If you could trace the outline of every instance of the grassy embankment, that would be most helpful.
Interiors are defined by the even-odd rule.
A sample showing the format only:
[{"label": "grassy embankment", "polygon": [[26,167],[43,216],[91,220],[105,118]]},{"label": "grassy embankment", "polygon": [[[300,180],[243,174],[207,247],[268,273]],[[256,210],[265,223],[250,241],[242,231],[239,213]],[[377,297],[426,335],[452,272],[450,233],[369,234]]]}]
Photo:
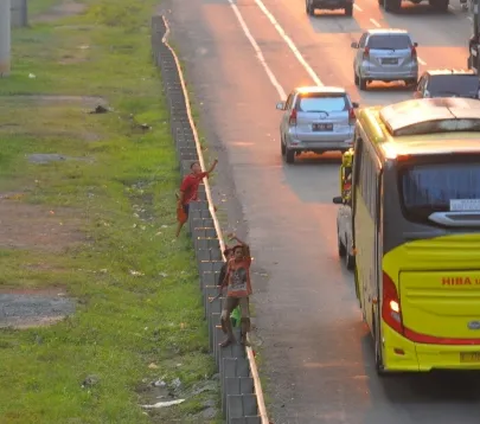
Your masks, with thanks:
[{"label": "grassy embankment", "polygon": [[[15,30],[13,34],[13,73],[8,79],[0,80],[0,193],[10,193],[0,199],[0,211],[5,229],[0,232],[0,288],[3,292],[13,289],[61,289],[77,300],[77,313],[54,326],[24,330],[0,329],[0,422],[15,423],[148,423],[149,419],[138,405],[163,400],[153,398],[164,389],[149,390],[148,382],[161,379],[169,383],[178,378],[182,386],[170,389],[180,398],[187,398],[186,403],[149,413],[156,422],[203,422],[201,409],[219,398],[206,382],[215,370],[208,352],[206,327],[203,320],[193,253],[186,237],[174,244],[174,193],[179,181],[178,167],[169,130],[168,114],[161,98],[161,83],[150,57],[149,20],[155,1],[91,0],[82,14],[35,24],[32,28]],[[41,153],[62,154],[68,159],[44,164],[32,163],[28,156]],[[104,100],[114,110],[105,114],[86,114]],[[32,10],[42,11],[54,0],[31,0]],[[87,376],[94,376],[91,386],[82,389],[81,384]],[[151,130],[143,130],[137,123],[151,124]]]}]

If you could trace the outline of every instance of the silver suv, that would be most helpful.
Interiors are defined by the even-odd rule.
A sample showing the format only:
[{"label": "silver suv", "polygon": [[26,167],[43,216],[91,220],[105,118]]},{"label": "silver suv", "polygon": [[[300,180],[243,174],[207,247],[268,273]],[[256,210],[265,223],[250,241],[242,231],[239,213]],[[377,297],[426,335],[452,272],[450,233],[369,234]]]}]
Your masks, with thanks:
[{"label": "silver suv", "polygon": [[336,87],[305,87],[294,89],[289,95],[286,102],[281,102],[276,105],[277,110],[284,111],[280,125],[280,131],[281,153],[287,163],[293,163],[296,155],[307,151],[320,154],[327,151],[346,151],[352,146],[354,129],[356,119],[355,110],[359,105],[351,100],[345,89]]},{"label": "silver suv", "polygon": [[357,50],[354,62],[354,76],[355,84],[359,86],[360,90],[366,90],[367,84],[375,80],[380,81],[389,82],[402,80],[408,85],[416,85],[418,77],[418,61],[416,49],[418,44],[413,42],[408,32],[401,29],[372,29],[364,32],[358,43],[352,43],[351,47]]}]

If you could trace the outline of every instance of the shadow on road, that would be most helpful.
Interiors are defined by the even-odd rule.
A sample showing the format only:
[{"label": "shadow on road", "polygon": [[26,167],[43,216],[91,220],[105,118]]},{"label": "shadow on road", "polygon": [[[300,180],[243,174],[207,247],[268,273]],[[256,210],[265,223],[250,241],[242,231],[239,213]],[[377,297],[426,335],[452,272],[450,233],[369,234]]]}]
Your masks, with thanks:
[{"label": "shadow on road", "polygon": [[351,17],[345,15],[343,10],[339,9],[340,10],[328,11],[317,11],[315,16],[310,16],[308,17],[310,24],[315,31],[324,35],[329,34],[344,34],[349,35],[355,33],[362,33],[362,26],[355,18],[355,16]]},{"label": "shadow on road", "polygon": [[285,182],[300,200],[306,203],[325,203],[332,204],[332,197],[335,196],[338,190],[338,172],[341,161],[341,154],[334,152],[328,152],[321,155],[316,155],[311,153],[307,153],[296,156],[294,164],[287,164],[283,162],[282,167]]},{"label": "shadow on road", "polygon": [[480,372],[470,371],[433,371],[429,373],[405,373],[395,374],[379,377],[376,373],[374,365],[374,349],[372,337],[368,333],[362,340],[362,347],[366,369],[366,373],[369,377],[372,403],[378,397],[383,404],[385,397],[394,405],[409,407],[410,413],[415,413],[413,405],[422,405],[423,413],[425,405],[431,404],[432,408],[439,408],[439,404],[442,404],[441,408],[449,409],[449,404],[453,407],[458,408],[460,403],[473,406],[476,412],[472,417],[477,417],[480,423]]}]

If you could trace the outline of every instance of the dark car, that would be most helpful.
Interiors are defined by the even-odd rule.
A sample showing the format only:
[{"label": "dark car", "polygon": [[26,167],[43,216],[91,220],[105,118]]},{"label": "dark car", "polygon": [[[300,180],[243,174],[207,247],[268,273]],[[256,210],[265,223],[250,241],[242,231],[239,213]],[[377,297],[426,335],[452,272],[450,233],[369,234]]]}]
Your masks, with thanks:
[{"label": "dark car", "polygon": [[467,70],[431,70],[424,73],[419,80],[414,95],[415,98],[453,97],[472,98],[478,99],[479,81],[479,77],[473,71]]},{"label": "dark car", "polygon": [[344,9],[346,16],[353,16],[353,8],[354,0],[305,0],[306,7],[306,11],[308,15],[313,16],[315,13],[315,9],[334,10],[340,9]]}]

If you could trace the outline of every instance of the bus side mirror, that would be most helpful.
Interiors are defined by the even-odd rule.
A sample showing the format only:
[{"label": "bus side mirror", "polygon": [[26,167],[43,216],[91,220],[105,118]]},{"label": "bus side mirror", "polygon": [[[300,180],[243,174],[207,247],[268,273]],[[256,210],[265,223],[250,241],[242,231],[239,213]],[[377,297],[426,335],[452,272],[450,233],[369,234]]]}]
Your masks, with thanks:
[{"label": "bus side mirror", "polygon": [[343,198],[341,196],[337,196],[332,199],[332,200],[334,204],[343,204]]}]

